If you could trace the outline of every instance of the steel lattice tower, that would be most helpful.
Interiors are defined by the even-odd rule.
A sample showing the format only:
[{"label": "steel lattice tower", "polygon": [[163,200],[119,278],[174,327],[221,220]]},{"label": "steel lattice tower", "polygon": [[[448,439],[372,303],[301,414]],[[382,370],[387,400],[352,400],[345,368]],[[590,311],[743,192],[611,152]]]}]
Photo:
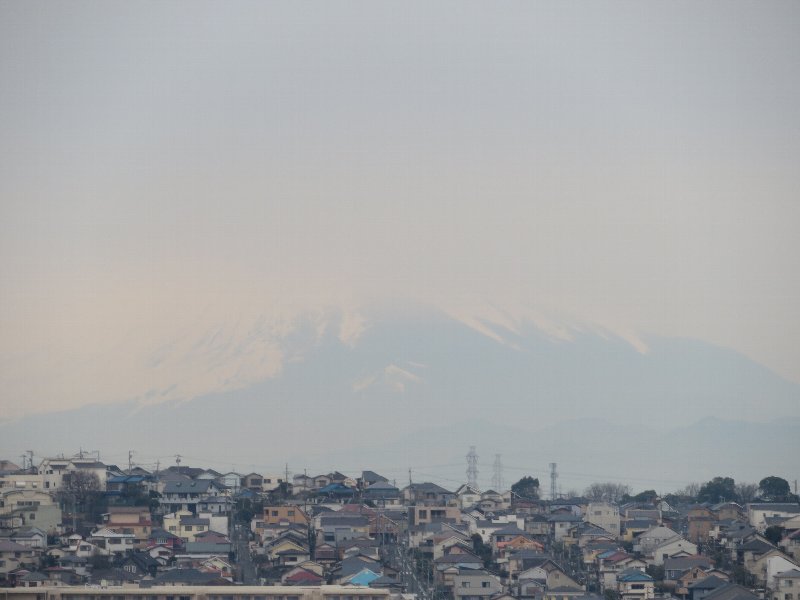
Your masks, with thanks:
[{"label": "steel lattice tower", "polygon": [[474,489],[477,489],[477,483],[478,471],[477,467],[478,457],[475,446],[470,446],[470,449],[466,457],[467,463],[466,475],[468,485]]},{"label": "steel lattice tower", "polygon": [[493,471],[492,486],[496,492],[502,492],[504,487],[503,474],[503,467],[501,459],[501,454],[495,454],[495,460],[493,466]]}]

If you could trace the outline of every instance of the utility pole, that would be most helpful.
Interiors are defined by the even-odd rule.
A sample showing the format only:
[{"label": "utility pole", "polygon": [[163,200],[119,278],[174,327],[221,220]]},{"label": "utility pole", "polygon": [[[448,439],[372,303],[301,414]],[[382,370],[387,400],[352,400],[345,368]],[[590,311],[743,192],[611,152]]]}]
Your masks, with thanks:
[{"label": "utility pole", "polygon": [[556,481],[558,477],[557,470],[556,472],[557,464],[555,463],[549,463],[550,470],[551,488],[551,500],[555,501],[557,492],[556,489]]},{"label": "utility pole", "polygon": [[133,450],[129,450],[128,453],[128,475],[130,475],[132,470],[132,459],[134,452]]}]

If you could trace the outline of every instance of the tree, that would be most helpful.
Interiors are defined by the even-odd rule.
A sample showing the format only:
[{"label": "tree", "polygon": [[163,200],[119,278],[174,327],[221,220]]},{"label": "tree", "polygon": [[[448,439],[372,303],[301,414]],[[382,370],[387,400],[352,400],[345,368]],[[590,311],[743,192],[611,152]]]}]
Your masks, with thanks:
[{"label": "tree", "polygon": [[91,513],[95,505],[95,501],[100,491],[100,481],[97,475],[91,472],[81,470],[77,470],[64,475],[61,493],[62,498],[62,502],[71,502],[75,512]]},{"label": "tree", "polygon": [[595,501],[602,501],[616,503],[620,501],[625,495],[629,495],[631,491],[630,486],[611,482],[605,482],[601,483],[594,483],[587,487],[584,494],[588,499]]},{"label": "tree", "polygon": [[764,537],[772,543],[772,544],[777,545],[783,537],[784,529],[778,525],[774,525],[769,527],[765,530]]},{"label": "tree", "polygon": [[537,499],[539,496],[539,490],[540,484],[538,478],[534,478],[530,476],[525,476],[511,486],[511,492],[519,497],[527,499]]},{"label": "tree", "polygon": [[757,485],[750,483],[737,483],[735,488],[739,501],[744,504],[751,502],[755,499],[758,489]]},{"label": "tree", "polygon": [[657,491],[653,490],[646,490],[635,495],[631,498],[634,502],[651,503],[655,501],[658,497]]},{"label": "tree", "polygon": [[770,476],[763,479],[759,482],[759,494],[763,500],[775,502],[787,501],[791,495],[789,483],[785,479],[775,476]]},{"label": "tree", "polygon": [[482,559],[485,568],[488,568],[492,561],[492,548],[484,543],[480,534],[477,533],[472,535],[471,539],[474,551],[477,556]]},{"label": "tree", "polygon": [[729,477],[716,477],[701,486],[697,498],[698,502],[709,502],[714,503],[728,501],[737,501],[738,497],[736,492],[734,479]]}]

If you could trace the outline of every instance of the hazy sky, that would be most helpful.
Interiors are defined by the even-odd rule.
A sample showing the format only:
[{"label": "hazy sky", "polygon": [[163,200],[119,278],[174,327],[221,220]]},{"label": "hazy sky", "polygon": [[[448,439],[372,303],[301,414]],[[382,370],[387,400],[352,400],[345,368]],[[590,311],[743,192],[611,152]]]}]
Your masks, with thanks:
[{"label": "hazy sky", "polygon": [[[130,352],[124,336],[145,348],[176,323],[211,306],[220,313],[235,313],[243,302],[269,310],[398,295],[461,310],[489,301],[500,306],[538,306],[624,331],[696,337],[740,351],[800,383],[800,4],[793,2],[196,2],[46,2],[4,0],[0,5],[0,360],[0,409],[40,410],[81,403],[98,384],[124,397],[116,376],[93,361],[98,352]],[[83,367],[68,389],[35,388],[62,368]]]}]

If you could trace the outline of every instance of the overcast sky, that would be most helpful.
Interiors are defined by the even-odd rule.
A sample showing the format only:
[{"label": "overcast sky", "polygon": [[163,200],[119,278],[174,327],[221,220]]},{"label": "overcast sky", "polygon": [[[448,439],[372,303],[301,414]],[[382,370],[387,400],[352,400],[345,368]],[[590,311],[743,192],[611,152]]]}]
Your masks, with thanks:
[{"label": "overcast sky", "polygon": [[[222,313],[244,301],[279,307],[397,297],[434,302],[454,310],[488,301],[501,306],[539,306],[620,330],[704,339],[737,350],[800,383],[800,4],[793,2],[196,2],[47,2],[6,0],[0,4],[0,283],[0,407],[8,410],[31,381],[45,379],[71,359],[93,355],[133,331],[155,340],[162,326],[213,303]],[[68,394],[79,405],[83,390],[115,375],[91,368]],[[31,395],[28,409],[53,408],[65,399]]]}]

